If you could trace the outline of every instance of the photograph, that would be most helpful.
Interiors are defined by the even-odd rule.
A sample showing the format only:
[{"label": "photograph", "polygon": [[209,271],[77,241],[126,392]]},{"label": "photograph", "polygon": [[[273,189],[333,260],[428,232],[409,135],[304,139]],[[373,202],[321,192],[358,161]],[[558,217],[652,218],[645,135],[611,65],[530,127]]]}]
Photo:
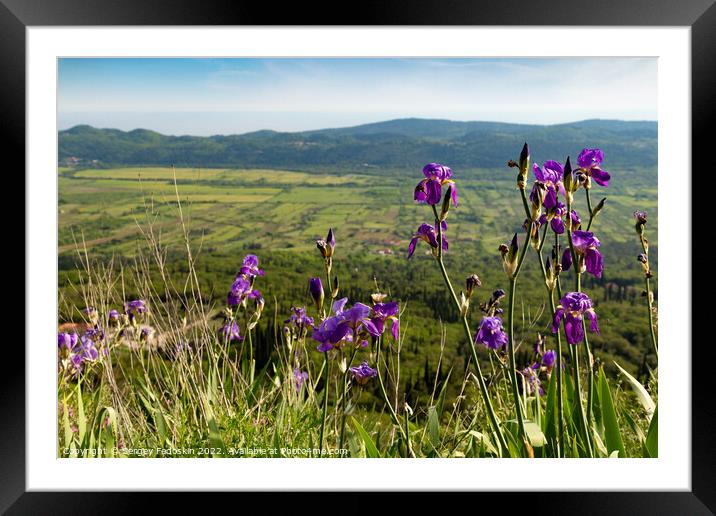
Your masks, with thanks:
[{"label": "photograph", "polygon": [[469,459],[659,459],[659,449],[659,58],[652,56],[415,57],[391,56],[122,57],[62,56],[56,57],[57,231],[56,459],[84,458]]}]

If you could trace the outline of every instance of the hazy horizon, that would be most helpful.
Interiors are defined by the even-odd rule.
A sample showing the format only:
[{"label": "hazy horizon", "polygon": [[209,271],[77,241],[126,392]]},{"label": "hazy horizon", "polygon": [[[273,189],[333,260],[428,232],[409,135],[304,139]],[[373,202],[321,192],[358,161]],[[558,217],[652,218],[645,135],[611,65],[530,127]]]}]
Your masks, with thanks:
[{"label": "hazy horizon", "polygon": [[263,127],[249,131],[239,132],[222,132],[202,134],[179,133],[165,132],[143,126],[129,127],[125,128],[113,126],[102,126],[90,123],[80,121],[76,123],[67,123],[65,127],[58,126],[58,131],[64,131],[79,126],[90,126],[97,129],[118,130],[126,132],[130,132],[136,130],[150,130],[168,136],[197,136],[201,137],[216,136],[229,136],[240,135],[263,131],[271,131],[281,133],[307,132],[319,130],[324,130],[343,129],[365,125],[370,125],[391,122],[397,120],[423,120],[444,121],[460,123],[505,123],[518,125],[541,126],[547,127],[556,125],[575,124],[582,122],[595,120],[621,122],[648,122],[657,123],[657,120],[641,119],[627,120],[623,119],[607,118],[571,120],[549,124],[543,124],[524,122],[506,122],[494,120],[462,120],[433,118],[413,117],[412,116],[386,119],[374,120],[362,123],[343,125],[335,125],[305,129],[291,130],[280,130],[269,127]]},{"label": "hazy horizon", "polygon": [[125,130],[145,128],[169,135],[207,136],[269,130],[291,132],[350,126],[402,118],[419,118],[551,125],[590,119],[616,119],[628,121],[657,121],[656,58],[608,58],[270,58],[190,59],[176,58],[65,58],[58,60],[58,129],[63,130],[80,124]]}]

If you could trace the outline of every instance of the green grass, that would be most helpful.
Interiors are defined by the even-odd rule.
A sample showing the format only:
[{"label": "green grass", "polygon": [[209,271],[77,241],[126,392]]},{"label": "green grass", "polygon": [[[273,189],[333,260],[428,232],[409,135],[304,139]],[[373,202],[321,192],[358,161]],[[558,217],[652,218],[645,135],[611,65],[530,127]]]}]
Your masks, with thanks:
[{"label": "green grass", "polygon": [[[490,456],[478,435],[489,435],[476,387],[463,376],[470,358],[457,317],[432,258],[422,243],[410,263],[404,259],[410,237],[420,223],[432,220],[430,210],[411,201],[418,170],[409,182],[405,172],[380,176],[341,171],[334,174],[270,170],[127,168],[105,170],[60,170],[59,239],[60,321],[80,320],[84,305],[120,309],[124,301],[137,297],[153,299],[152,325],[170,329],[174,340],[186,338],[203,348],[193,370],[188,364],[127,350],[118,339],[113,345],[117,362],[89,374],[94,390],[81,396],[97,415],[107,406],[117,412],[117,436],[104,435],[94,420],[84,422],[95,430],[94,439],[123,439],[124,445],[158,445],[159,408],[146,407],[147,389],[157,398],[165,420],[163,442],[177,446],[204,446],[218,432],[224,442],[270,446],[274,441],[308,447],[315,446],[323,385],[317,378],[321,359],[310,340],[305,343],[310,360],[302,365],[314,375],[301,400],[287,393],[293,367],[285,360],[285,345],[280,330],[292,306],[312,306],[306,287],[307,278],[324,274],[314,241],[333,227],[338,239],[334,272],[340,278],[341,294],[365,303],[376,287],[401,303],[401,357],[391,355],[391,385],[416,411],[411,420],[411,439],[419,456]],[[657,269],[656,189],[654,171],[638,169],[612,182],[610,189],[593,188],[593,203],[607,195],[607,205],[594,224],[606,262],[602,280],[584,277],[583,286],[597,304],[602,334],[589,339],[599,364],[604,366],[612,388],[613,404],[628,456],[640,456],[649,422],[629,388],[622,389],[614,360],[648,386],[655,398],[656,386],[648,371],[657,365],[650,351],[639,263],[634,259],[640,250],[631,213],[638,208],[648,210],[652,268]],[[520,229],[524,217],[511,170],[463,170],[459,182],[460,205],[449,213],[447,267],[459,291],[466,275],[477,272],[484,283],[472,306],[487,299],[494,288],[507,288],[497,248]],[[256,383],[245,384],[242,373],[226,372],[227,362],[211,358],[218,321],[211,318],[221,310],[231,281],[248,251],[260,256],[266,274],[258,283],[267,303],[252,340],[257,354]],[[352,385],[348,447],[354,456],[364,455],[371,447],[364,438],[367,432],[382,456],[401,455],[401,445],[375,384],[362,388]],[[534,252],[529,250],[518,286],[516,331],[518,368],[528,365],[537,331],[548,336],[548,347],[553,347],[543,287]],[[438,416],[438,435],[429,409],[443,384],[446,407],[464,399],[452,415],[446,410]],[[331,393],[330,440],[336,444],[340,390]],[[500,419],[512,418],[507,385],[500,381],[494,388],[501,398]],[[211,374],[222,374],[223,394],[214,400],[207,400]],[[71,381],[60,386],[61,401],[77,408],[77,393]],[[176,328],[178,319],[185,316],[206,327],[201,335]],[[75,431],[65,439],[65,421],[61,420],[61,443],[82,444]],[[582,190],[574,203],[586,221]],[[234,349],[228,355],[246,366],[247,358]],[[174,180],[175,172],[184,225],[180,223]],[[187,262],[185,239],[188,235],[194,261]],[[208,310],[209,320],[201,318],[194,302]],[[480,318],[475,307],[469,321],[474,329]],[[78,246],[92,263],[79,262]],[[480,354],[485,371],[494,366]],[[562,281],[570,285],[571,272]],[[353,424],[353,416],[365,432]]]}]

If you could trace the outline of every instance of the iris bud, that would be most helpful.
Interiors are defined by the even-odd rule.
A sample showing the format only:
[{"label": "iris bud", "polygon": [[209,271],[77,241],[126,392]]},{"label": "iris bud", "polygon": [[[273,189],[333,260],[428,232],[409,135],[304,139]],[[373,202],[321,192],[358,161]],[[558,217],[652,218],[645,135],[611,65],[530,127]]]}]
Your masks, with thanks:
[{"label": "iris bud", "polygon": [[481,282],[479,278],[476,274],[471,274],[473,275],[468,276],[466,280],[466,288],[467,298],[471,298],[475,289],[481,287]]},{"label": "iris bud", "polygon": [[318,312],[320,312],[323,306],[324,296],[324,292],[320,278],[316,277],[309,280],[309,290],[312,297],[315,303]]},{"label": "iris bud", "polygon": [[518,187],[523,190],[524,190],[528,173],[530,160],[530,156],[528,144],[525,142],[519,158],[518,166],[519,170],[517,181]]},{"label": "iris bud", "polygon": [[499,249],[502,255],[503,261],[503,269],[509,278],[513,277],[517,268],[517,259],[518,251],[517,234],[515,233],[509,247],[504,244],[500,245]]},{"label": "iris bud", "polygon": [[453,190],[453,186],[449,185],[445,194],[442,205],[440,217],[440,221],[446,220],[451,203],[451,199]]},{"label": "iris bud", "polygon": [[593,210],[592,214],[592,218],[596,217],[602,210],[604,206],[607,199],[606,197],[601,199],[601,200]]}]

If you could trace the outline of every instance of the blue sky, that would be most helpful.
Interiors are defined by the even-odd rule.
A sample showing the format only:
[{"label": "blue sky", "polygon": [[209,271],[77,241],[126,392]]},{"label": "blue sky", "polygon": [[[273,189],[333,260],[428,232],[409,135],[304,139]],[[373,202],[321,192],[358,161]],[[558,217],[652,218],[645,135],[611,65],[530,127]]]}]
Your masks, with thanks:
[{"label": "blue sky", "polygon": [[125,58],[59,59],[58,114],[59,130],[83,123],[126,130],[145,128],[168,134],[210,135],[240,133],[263,129],[291,131],[347,126],[396,118],[414,117],[552,124],[592,118],[614,118],[628,120],[657,120],[657,62],[655,58],[463,58],[445,59],[423,58],[263,58],[219,59]]}]

